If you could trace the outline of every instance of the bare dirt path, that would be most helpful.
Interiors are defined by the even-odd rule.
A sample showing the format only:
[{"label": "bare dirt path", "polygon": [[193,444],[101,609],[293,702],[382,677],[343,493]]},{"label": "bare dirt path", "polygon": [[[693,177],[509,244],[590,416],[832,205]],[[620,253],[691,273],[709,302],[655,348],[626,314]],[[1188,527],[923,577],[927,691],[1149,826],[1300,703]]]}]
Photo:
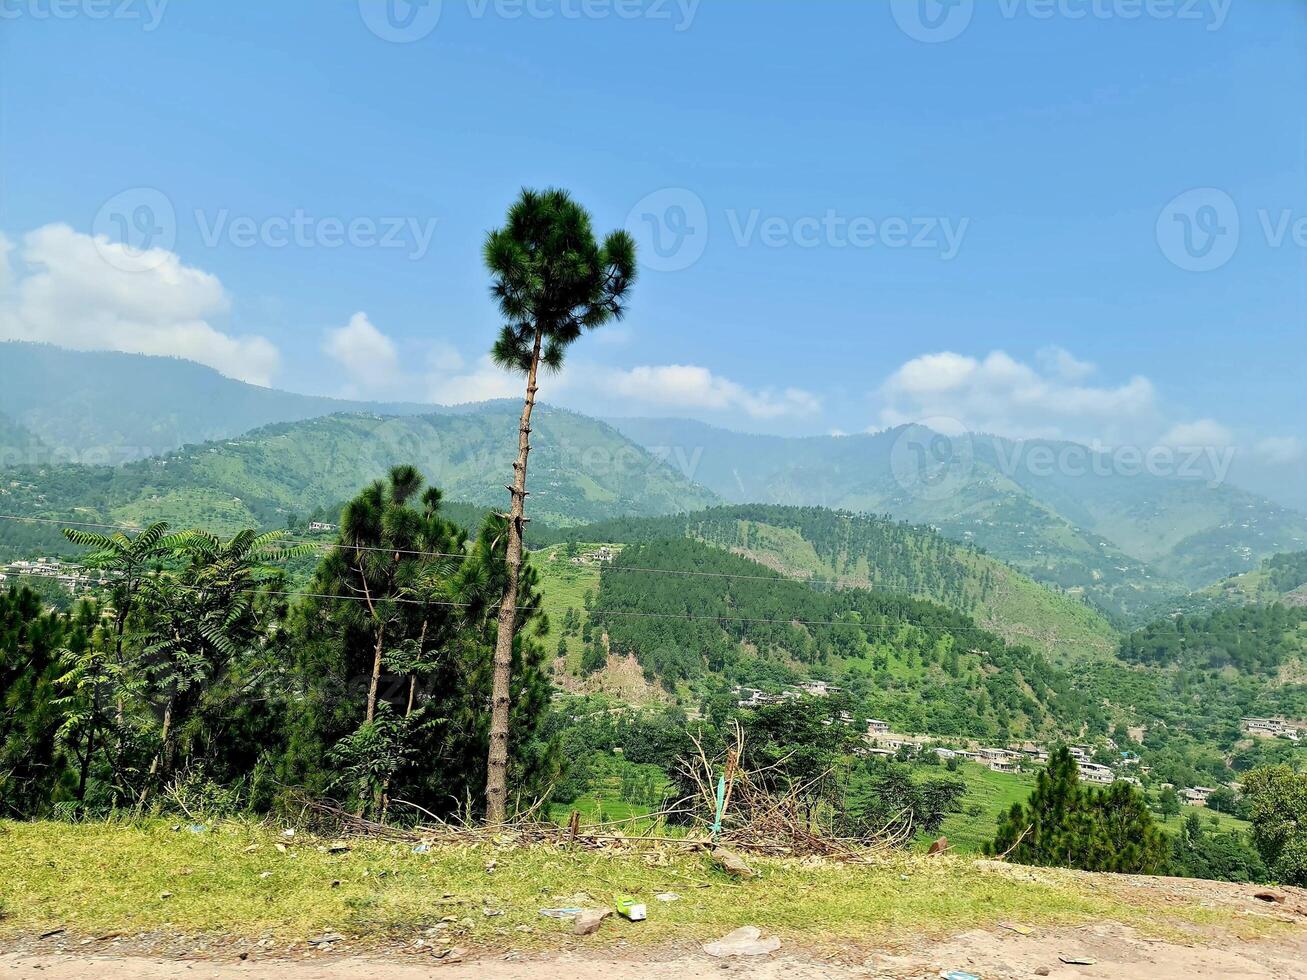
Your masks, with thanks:
[{"label": "bare dirt path", "polygon": [[[1253,980],[1257,978],[1307,980],[1307,929],[1293,929],[1271,939],[1245,940],[1232,936],[1194,935],[1192,943],[1144,938],[1130,928],[1110,922],[1080,927],[1044,930],[1028,936],[1001,929],[969,931],[940,942],[920,942],[894,948],[849,950],[837,962],[814,960],[800,951],[782,951],[772,956],[721,960],[690,951],[637,952],[632,950],[589,953],[468,955],[456,963],[417,953],[378,954],[370,957],[343,957],[329,953],[308,953],[298,958],[280,957],[165,959],[137,956],[79,956],[72,952],[29,952],[0,954],[0,978],[38,978],[42,980],[161,980],[180,977],[196,980],[418,980],[437,976],[500,980],[685,980],[735,975],[766,980],[851,980],[855,978],[936,978],[946,970],[962,970],[990,980],[1038,977],[1134,980]],[[1083,965],[1063,963],[1062,957],[1094,961]]]}]

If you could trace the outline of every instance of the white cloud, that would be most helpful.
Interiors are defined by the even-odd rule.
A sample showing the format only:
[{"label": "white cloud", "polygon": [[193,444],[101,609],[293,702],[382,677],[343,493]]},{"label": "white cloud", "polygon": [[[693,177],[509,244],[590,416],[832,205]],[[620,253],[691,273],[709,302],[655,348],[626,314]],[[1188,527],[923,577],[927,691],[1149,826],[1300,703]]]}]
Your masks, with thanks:
[{"label": "white cloud", "polygon": [[681,410],[739,411],[754,419],[769,419],[810,416],[820,411],[820,401],[814,394],[798,388],[750,390],[701,366],[672,364],[612,370],[600,381],[608,390],[624,399]]},{"label": "white cloud", "polygon": [[397,387],[404,384],[397,347],[394,342],[371,323],[366,313],[358,312],[353,315],[347,325],[328,332],[323,350],[344,369],[350,380],[349,395],[356,396],[395,397]]},{"label": "white cloud", "polygon": [[1043,371],[997,350],[980,359],[948,351],[923,355],[907,362],[890,375],[877,394],[881,402],[880,423],[891,426],[928,418],[957,420],[961,428],[1022,438],[1052,438],[1113,444],[1134,440],[1144,431],[1158,432],[1162,428],[1155,389],[1149,380],[1138,375],[1119,385],[1092,386],[1069,380],[1071,376],[1082,378],[1091,367],[1063,351],[1046,352],[1041,358]]},{"label": "white cloud", "polygon": [[1206,418],[1188,422],[1175,424],[1157,440],[1160,445],[1182,448],[1213,447],[1223,448],[1233,445],[1235,441],[1234,435],[1228,427],[1210,418]]},{"label": "white cloud", "polygon": [[[27,233],[16,249],[6,241],[0,244],[0,339],[40,341],[83,350],[95,349],[180,357],[206,364],[231,377],[266,386],[279,369],[279,350],[263,336],[235,336],[216,329],[209,320],[226,314],[230,304],[219,280],[209,273],[183,264],[177,255],[157,248],[138,254],[101,236],[94,238],[63,224],[51,224]],[[19,267],[12,269],[8,254],[12,251]]]},{"label": "white cloud", "polygon": [[[525,379],[520,375],[508,372],[496,366],[486,355],[470,370],[459,373],[432,372],[427,381],[426,391],[428,399],[444,404],[460,404],[506,398],[522,398],[525,393]],[[566,385],[566,371],[559,375],[546,375],[549,393],[555,394]]]},{"label": "white cloud", "polygon": [[1285,465],[1295,463],[1301,460],[1304,455],[1304,447],[1301,440],[1293,436],[1275,436],[1263,438],[1254,445],[1254,453],[1265,462],[1275,465]]},{"label": "white cloud", "polygon": [[1062,347],[1049,345],[1036,353],[1037,363],[1047,372],[1065,381],[1078,383],[1097,371],[1096,365],[1076,358]]}]

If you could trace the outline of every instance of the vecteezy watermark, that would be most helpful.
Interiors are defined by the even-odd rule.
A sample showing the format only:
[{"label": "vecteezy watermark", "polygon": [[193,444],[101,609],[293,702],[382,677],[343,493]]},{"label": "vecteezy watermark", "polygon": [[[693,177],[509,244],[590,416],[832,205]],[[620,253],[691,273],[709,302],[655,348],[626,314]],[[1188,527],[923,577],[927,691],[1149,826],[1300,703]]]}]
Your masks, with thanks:
[{"label": "vecteezy watermark", "polygon": [[[1209,272],[1223,267],[1234,257],[1244,234],[1244,223],[1235,200],[1226,191],[1205,186],[1187,191],[1172,199],[1160,212],[1155,225],[1156,240],[1164,256],[1177,267],[1192,272]],[[1255,210],[1255,226],[1267,247],[1277,249],[1287,246],[1307,249],[1307,213],[1296,212],[1291,208],[1272,209],[1263,207]]]},{"label": "vecteezy watermark", "polygon": [[[256,216],[233,213],[229,208],[195,209],[190,215],[201,243],[210,249],[224,244],[237,249],[345,248],[402,250],[410,260],[420,260],[428,254],[439,219],[432,217],[315,215],[299,207],[282,214]],[[178,236],[179,218],[171,199],[157,188],[137,187],[117,193],[101,206],[91,226],[98,250],[106,262],[124,271],[140,272],[155,268],[170,260]]]},{"label": "vecteezy watermark", "polygon": [[[764,213],[760,208],[725,208],[718,221],[736,247],[857,249],[910,249],[934,252],[945,262],[957,257],[970,226],[970,219],[936,215],[896,215],[846,214],[829,207],[821,213],[794,217]],[[702,197],[687,188],[670,187],[646,195],[628,213],[624,227],[637,241],[642,263],[656,271],[679,271],[694,264],[704,255],[710,236],[710,215]]]},{"label": "vecteezy watermark", "polygon": [[68,20],[76,19],[137,21],[141,23],[143,31],[150,32],[159,27],[170,0],[0,0],[0,20],[12,20],[27,19],[35,21]]},{"label": "vecteezy watermark", "polygon": [[177,233],[176,211],[170,199],[156,188],[138,187],[122,191],[105,201],[97,212],[92,224],[93,237],[101,257],[109,264],[123,271],[140,272],[156,268],[166,262],[175,245]]},{"label": "vecteezy watermark", "polygon": [[1037,478],[1061,477],[1150,476],[1200,481],[1212,488],[1225,483],[1237,453],[1234,446],[1192,445],[1120,445],[1108,447],[1101,444],[1089,445],[1018,440],[1008,441],[994,438],[993,455],[1001,473],[1015,479],[1024,473]]},{"label": "vecteezy watermark", "polygon": [[[475,20],[493,18],[505,20],[636,20],[669,22],[675,32],[687,31],[694,21],[700,0],[463,0],[468,16]],[[442,16],[442,0],[358,0],[360,15],[370,31],[383,40],[394,43],[411,43],[427,38],[436,28]]]},{"label": "vecteezy watermark", "polygon": [[655,191],[642,198],[629,212],[625,224],[626,229],[640,245],[637,253],[644,264],[653,270],[667,272],[685,269],[697,262],[706,249],[708,240],[708,216],[703,200],[695,193],[685,188],[671,187]]},{"label": "vecteezy watermark", "polygon": [[357,216],[346,218],[335,216],[315,216],[298,207],[287,214],[258,217],[232,214],[227,208],[212,211],[194,210],[194,218],[205,247],[215,247],[224,242],[236,248],[321,248],[332,249],[344,247],[363,248],[404,249],[408,258],[418,260],[427,254],[439,219],[410,216]]},{"label": "vecteezy watermark", "polygon": [[932,418],[901,427],[890,450],[890,469],[896,483],[912,497],[934,502],[954,497],[978,474],[979,462],[1018,484],[1027,479],[1114,477],[1151,477],[1197,481],[1214,488],[1225,483],[1238,452],[1237,447],[1208,445],[1088,445],[1057,441],[1010,439],[972,433],[956,419]]},{"label": "vecteezy watermark", "polygon": [[434,31],[440,20],[442,11],[442,0],[358,0],[359,12],[365,24],[373,34],[385,41],[396,43],[409,43],[422,40]]},{"label": "vecteezy watermark", "polygon": [[1207,31],[1218,31],[1226,22],[1233,0],[985,0],[979,5],[973,0],[890,0],[891,15],[901,31],[913,39],[927,43],[940,43],[956,39],[969,27],[979,6],[991,13],[996,11],[1005,21],[1024,18],[1036,21],[1120,20],[1124,21],[1147,20],[1190,22],[1202,24]]},{"label": "vecteezy watermark", "polygon": [[890,469],[894,479],[910,496],[927,501],[944,500],[957,494],[972,477],[975,465],[973,437],[960,422],[954,419],[934,417],[902,428],[890,449]]}]

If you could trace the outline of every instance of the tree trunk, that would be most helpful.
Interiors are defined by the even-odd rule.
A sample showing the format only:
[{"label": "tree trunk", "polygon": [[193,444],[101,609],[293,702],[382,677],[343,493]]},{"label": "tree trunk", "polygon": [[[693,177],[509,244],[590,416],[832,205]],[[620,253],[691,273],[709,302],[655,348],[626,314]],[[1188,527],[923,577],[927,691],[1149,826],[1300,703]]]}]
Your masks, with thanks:
[{"label": "tree trunk", "polygon": [[385,623],[378,623],[373,665],[367,702],[365,721],[370,723],[374,720],[383,658]]},{"label": "tree trunk", "polygon": [[148,772],[148,778],[143,786],[137,802],[138,807],[143,805],[148,795],[149,790],[155,778],[160,772],[162,764],[168,753],[168,743],[171,732],[174,700],[170,698],[166,703],[162,723],[160,748],[153,759]]},{"label": "tree trunk", "polygon": [[500,604],[494,660],[492,706],[486,791],[486,821],[490,825],[502,824],[505,818],[507,790],[506,781],[512,653],[521,562],[528,457],[530,449],[530,424],[537,388],[536,383],[542,343],[542,332],[537,330],[528,374],[526,394],[520,420],[518,454],[515,462],[508,527],[507,556],[507,583]]}]

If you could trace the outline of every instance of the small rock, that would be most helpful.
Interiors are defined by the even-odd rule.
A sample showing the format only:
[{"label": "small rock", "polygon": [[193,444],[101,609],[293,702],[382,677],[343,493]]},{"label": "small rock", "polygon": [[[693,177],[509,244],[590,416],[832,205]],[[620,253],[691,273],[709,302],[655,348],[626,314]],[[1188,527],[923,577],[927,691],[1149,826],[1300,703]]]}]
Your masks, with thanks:
[{"label": "small rock", "polygon": [[327,945],[343,941],[344,937],[337,933],[329,932],[308,940],[310,945],[318,946]]},{"label": "small rock", "polygon": [[1267,890],[1254,893],[1253,897],[1264,902],[1275,903],[1283,903],[1287,900],[1285,894],[1280,892]]},{"label": "small rock", "polygon": [[1051,971],[1048,967],[1044,966],[1040,966],[1034,971],[1035,975],[1040,976],[1049,976]]},{"label": "small rock", "polygon": [[590,935],[596,932],[604,919],[611,915],[611,909],[605,908],[598,908],[594,909],[584,909],[576,915],[573,924],[573,934],[578,935]]},{"label": "small rock", "polygon": [[745,926],[732,931],[720,939],[703,945],[704,953],[718,957],[765,955],[773,952],[780,948],[781,942],[778,937],[761,938],[761,930],[753,926]]},{"label": "small rock", "polygon": [[932,856],[942,854],[948,850],[950,845],[946,836],[940,836],[928,847],[927,855]]},{"label": "small rock", "polygon": [[713,860],[729,874],[734,877],[747,879],[756,877],[756,873],[744,860],[734,853],[718,846],[711,853]]},{"label": "small rock", "polygon": [[1098,962],[1094,958],[1083,956],[1078,956],[1062,954],[1058,957],[1062,963],[1070,965],[1094,965]]}]

